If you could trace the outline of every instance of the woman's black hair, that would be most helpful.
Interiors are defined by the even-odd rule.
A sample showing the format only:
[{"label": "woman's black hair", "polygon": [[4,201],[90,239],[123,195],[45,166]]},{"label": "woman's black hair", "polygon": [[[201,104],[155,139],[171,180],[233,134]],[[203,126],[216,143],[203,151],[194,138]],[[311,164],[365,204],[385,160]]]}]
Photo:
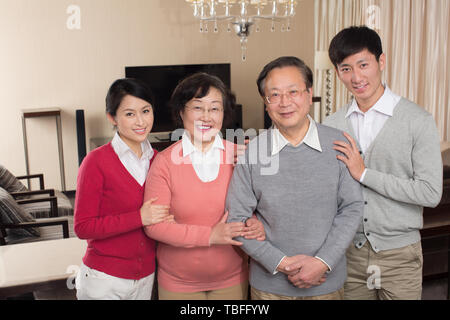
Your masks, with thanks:
[{"label": "woman's black hair", "polygon": [[183,122],[179,112],[184,112],[186,105],[186,103],[195,98],[202,98],[209,94],[210,88],[215,88],[221,92],[223,101],[224,115],[222,127],[228,127],[232,120],[233,111],[235,107],[236,99],[234,94],[230,90],[222,81],[219,77],[202,72],[196,73],[182,80],[173,91],[169,104],[171,108],[173,119],[176,125],[183,128]]},{"label": "woman's black hair", "polygon": [[154,97],[152,92],[148,85],[142,81],[137,79],[129,78],[122,78],[124,79],[119,79],[114,82],[109,89],[106,98],[106,112],[112,116],[115,116],[120,104],[122,100],[126,95],[130,95],[141,99],[149,103],[153,108]]}]

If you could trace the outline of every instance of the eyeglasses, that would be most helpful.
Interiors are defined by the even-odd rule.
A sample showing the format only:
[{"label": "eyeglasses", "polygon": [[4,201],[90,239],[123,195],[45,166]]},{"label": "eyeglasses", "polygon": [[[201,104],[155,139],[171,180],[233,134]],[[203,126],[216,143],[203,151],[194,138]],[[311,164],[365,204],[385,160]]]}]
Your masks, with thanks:
[{"label": "eyeglasses", "polygon": [[204,114],[207,113],[212,115],[212,116],[221,114],[222,112],[223,114],[223,109],[222,107],[214,106],[210,108],[208,108],[200,106],[185,106],[187,110],[188,110],[194,114],[199,116]]},{"label": "eyeglasses", "polygon": [[297,98],[302,96],[304,93],[310,91],[306,88],[302,90],[296,89],[292,89],[286,92],[280,93],[282,92],[276,91],[271,92],[268,96],[265,96],[266,101],[270,104],[277,104],[281,102],[282,96],[286,96],[290,101]]}]

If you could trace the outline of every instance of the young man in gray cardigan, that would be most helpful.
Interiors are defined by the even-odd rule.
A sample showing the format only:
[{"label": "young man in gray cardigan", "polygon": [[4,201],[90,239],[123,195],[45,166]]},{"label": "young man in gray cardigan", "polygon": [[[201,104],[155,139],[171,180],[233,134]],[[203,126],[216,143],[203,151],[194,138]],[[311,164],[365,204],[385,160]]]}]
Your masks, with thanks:
[{"label": "young man in gray cardigan", "polygon": [[352,245],[347,251],[348,271],[348,278],[345,285],[345,299],[421,299],[422,285],[422,255],[419,229],[423,226],[423,206],[434,207],[439,203],[442,192],[442,165],[439,134],[433,116],[414,103],[393,93],[381,80],[386,61],[385,55],[382,51],[381,39],[375,31],[363,26],[344,29],[334,37],[330,45],[329,54],[339,78],[353,95],[354,99],[325,120],[324,124],[337,128],[345,132],[345,136],[351,143],[341,140],[335,142],[335,149],[342,152],[338,157],[348,168],[353,178],[361,183],[365,202],[364,215]]},{"label": "young man in gray cardigan", "polygon": [[239,159],[231,180],[226,201],[230,221],[246,221],[255,211],[264,226],[266,233],[266,241],[247,240],[241,237],[237,239],[243,243],[242,248],[252,258],[250,262],[250,279],[252,299],[342,299],[346,270],[345,252],[351,241],[361,220],[363,205],[361,187],[350,175],[345,165],[335,157],[341,153],[333,149],[333,142],[342,136],[342,132],[316,123],[308,114],[312,101],[312,72],[300,59],[293,57],[281,57],[265,66],[257,81],[259,91],[274,126],[261,134],[250,142],[244,157]]}]

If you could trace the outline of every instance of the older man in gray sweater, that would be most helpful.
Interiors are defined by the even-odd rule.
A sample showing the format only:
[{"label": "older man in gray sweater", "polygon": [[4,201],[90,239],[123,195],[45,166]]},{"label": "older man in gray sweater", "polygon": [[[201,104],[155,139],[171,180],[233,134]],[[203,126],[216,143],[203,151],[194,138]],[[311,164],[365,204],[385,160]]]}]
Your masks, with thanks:
[{"label": "older man in gray sweater", "polygon": [[250,279],[252,299],[343,299],[343,285],[346,278],[346,265],[345,252],[355,234],[362,216],[363,204],[360,185],[350,175],[344,163],[336,159],[339,152],[333,149],[333,141],[343,138],[341,131],[315,123],[308,115],[312,100],[312,72],[300,59],[293,57],[281,57],[266,65],[257,80],[259,90],[274,126],[251,141],[244,157],[240,158],[230,183],[226,205],[229,212],[229,221],[245,221],[255,212],[264,225],[266,233],[266,241],[258,241],[236,238],[243,243],[242,249],[250,256]]}]

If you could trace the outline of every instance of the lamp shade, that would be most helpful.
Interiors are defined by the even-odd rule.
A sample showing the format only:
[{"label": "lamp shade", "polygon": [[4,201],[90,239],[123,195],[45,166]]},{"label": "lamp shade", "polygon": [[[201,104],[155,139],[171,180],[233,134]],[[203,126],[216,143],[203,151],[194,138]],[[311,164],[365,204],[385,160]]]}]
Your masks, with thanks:
[{"label": "lamp shade", "polygon": [[315,63],[315,69],[320,70],[327,70],[334,69],[334,67],[330,59],[327,51],[316,51],[315,54],[315,60],[314,65]]}]

